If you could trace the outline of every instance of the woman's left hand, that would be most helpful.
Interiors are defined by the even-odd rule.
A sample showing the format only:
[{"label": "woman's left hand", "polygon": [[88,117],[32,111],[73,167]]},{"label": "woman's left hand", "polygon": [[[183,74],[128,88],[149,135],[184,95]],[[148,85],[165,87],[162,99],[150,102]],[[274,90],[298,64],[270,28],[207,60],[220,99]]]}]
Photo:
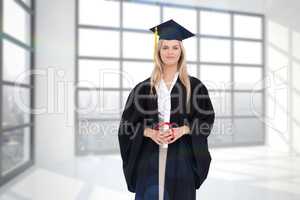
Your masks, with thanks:
[{"label": "woman's left hand", "polygon": [[167,143],[170,144],[174,142],[185,134],[187,133],[187,127],[185,126],[179,126],[181,127],[172,128],[173,130],[173,138]]}]

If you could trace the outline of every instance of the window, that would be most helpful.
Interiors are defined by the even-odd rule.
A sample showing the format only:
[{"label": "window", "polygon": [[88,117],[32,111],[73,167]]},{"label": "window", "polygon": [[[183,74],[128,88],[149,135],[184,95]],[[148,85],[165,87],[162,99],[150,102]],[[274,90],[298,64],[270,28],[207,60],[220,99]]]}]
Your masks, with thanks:
[{"label": "window", "polygon": [[83,28],[79,30],[79,55],[82,56],[93,56],[114,57],[118,57],[119,55],[120,44],[119,43],[119,33],[115,31],[103,30],[95,30],[83,29]]},{"label": "window", "polygon": [[262,31],[262,17],[260,16],[253,16],[241,15],[235,14],[234,17],[234,36],[236,37],[249,38],[258,39],[262,39],[263,32]]},{"label": "window", "polygon": [[230,63],[231,53],[230,48],[231,50],[231,44],[229,40],[217,39],[205,38],[201,38],[200,41],[200,60],[204,62],[213,62],[226,63]]},{"label": "window", "polygon": [[[154,25],[159,23],[160,16],[159,7],[157,6],[146,5],[142,4],[128,3],[124,3],[123,6],[123,25],[125,28],[129,28],[142,29],[146,30],[153,26]],[[137,20],[136,18],[138,15],[139,19],[144,19],[142,20]]]},{"label": "window", "polygon": [[[264,109],[264,93],[263,86],[264,54],[263,50],[264,40],[264,16],[256,14],[204,8],[185,5],[168,4],[147,2],[140,2],[93,0],[89,1],[79,0],[77,35],[78,39],[77,76],[77,102],[80,112],[76,113],[78,127],[77,136],[77,153],[82,154],[94,152],[116,151],[118,145],[116,140],[118,120],[126,102],[130,89],[140,82],[149,77],[153,69],[153,43],[154,37],[149,28],[169,19],[173,19],[197,35],[182,42],[187,52],[187,69],[190,75],[197,77],[203,81],[208,88],[216,113],[216,123],[209,141],[213,145],[219,146],[225,144],[256,144],[264,141],[262,125],[257,122],[257,117],[263,115]],[[242,124],[246,124],[247,120],[259,131],[259,138],[247,132],[241,133],[233,129],[236,124],[237,130],[245,131],[239,128]],[[106,135],[104,129],[96,129],[101,124],[109,124],[112,135]],[[79,127],[84,127],[91,131],[95,129],[88,138]],[[144,20],[136,20],[137,16]]]},{"label": "window", "polygon": [[120,22],[119,23],[119,19],[120,11],[118,2],[111,1],[97,0],[89,0],[88,3],[86,1],[82,1],[80,0],[79,3],[79,23],[81,24],[90,25],[107,26],[118,27]]},{"label": "window", "polygon": [[30,74],[33,67],[34,56],[33,39],[34,29],[33,24],[34,2],[30,0],[20,0],[16,1],[8,0],[0,1],[0,18],[1,24],[0,30],[1,34],[0,41],[0,75],[1,79],[0,92],[0,113],[1,125],[0,139],[1,143],[0,156],[0,183],[3,184],[21,173],[27,168],[33,164],[33,118],[32,114],[33,102],[33,94],[34,90],[33,79]]},{"label": "window", "polygon": [[226,36],[230,36],[231,32],[231,27],[230,14],[228,13],[217,12],[207,11],[200,11],[200,33],[204,35],[209,35]]},{"label": "window", "polygon": [[123,41],[123,50],[122,48],[124,58],[146,58],[150,59],[153,58],[153,36],[149,34],[142,33],[124,32],[123,35],[124,40]]}]

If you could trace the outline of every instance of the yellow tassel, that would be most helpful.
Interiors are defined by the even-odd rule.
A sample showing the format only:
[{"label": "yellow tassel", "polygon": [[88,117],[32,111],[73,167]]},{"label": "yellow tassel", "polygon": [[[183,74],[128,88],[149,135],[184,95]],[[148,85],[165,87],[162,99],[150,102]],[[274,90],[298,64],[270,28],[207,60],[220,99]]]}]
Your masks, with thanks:
[{"label": "yellow tassel", "polygon": [[154,37],[155,35],[154,40],[154,63],[155,61],[155,53],[157,49],[158,41],[157,43],[158,37],[158,31],[156,26],[155,28],[155,30]]}]

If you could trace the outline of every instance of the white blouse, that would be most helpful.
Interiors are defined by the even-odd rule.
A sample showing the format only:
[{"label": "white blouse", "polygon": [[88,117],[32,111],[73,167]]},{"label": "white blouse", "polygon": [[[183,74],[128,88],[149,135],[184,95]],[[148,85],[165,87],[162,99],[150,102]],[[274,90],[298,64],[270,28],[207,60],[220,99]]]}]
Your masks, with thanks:
[{"label": "white blouse", "polygon": [[[158,108],[159,122],[169,122],[170,120],[171,102],[171,92],[178,78],[179,72],[176,72],[174,76],[171,84],[170,89],[168,89],[163,79],[160,80],[159,87],[157,88],[158,104]],[[167,125],[165,125],[161,128],[164,130],[168,129],[170,127]],[[165,144],[161,147],[167,148],[169,144]]]}]

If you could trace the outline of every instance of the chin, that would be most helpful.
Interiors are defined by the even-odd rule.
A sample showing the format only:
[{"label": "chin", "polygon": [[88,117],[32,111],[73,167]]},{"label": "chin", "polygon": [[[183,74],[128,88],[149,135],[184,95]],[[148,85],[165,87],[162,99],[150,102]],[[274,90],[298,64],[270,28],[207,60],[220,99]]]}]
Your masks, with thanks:
[{"label": "chin", "polygon": [[174,65],[178,63],[176,62],[167,62],[164,64],[169,65]]}]

